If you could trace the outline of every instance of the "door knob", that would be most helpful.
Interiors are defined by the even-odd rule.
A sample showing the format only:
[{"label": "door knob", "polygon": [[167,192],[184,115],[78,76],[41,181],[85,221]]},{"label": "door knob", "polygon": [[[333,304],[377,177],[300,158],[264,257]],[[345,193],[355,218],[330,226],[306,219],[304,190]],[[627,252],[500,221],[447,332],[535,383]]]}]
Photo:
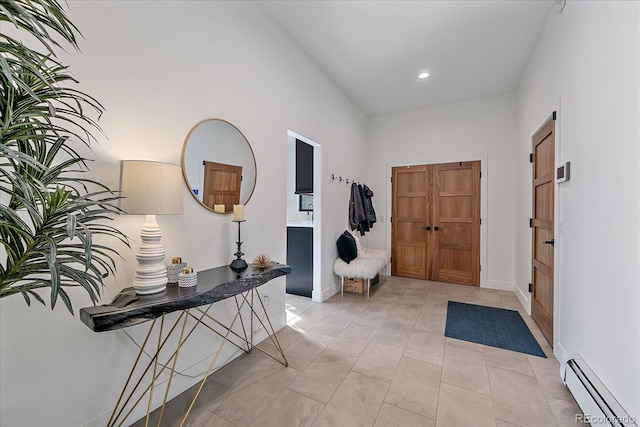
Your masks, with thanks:
[{"label": "door knob", "polygon": [[435,231],[439,231],[440,229],[440,227],[439,226],[435,226],[434,229]]},{"label": "door knob", "polygon": [[554,239],[549,240],[545,241],[542,243],[554,246]]},{"label": "door knob", "polygon": [[431,226],[427,226],[423,227],[424,230],[429,231],[431,230]]}]

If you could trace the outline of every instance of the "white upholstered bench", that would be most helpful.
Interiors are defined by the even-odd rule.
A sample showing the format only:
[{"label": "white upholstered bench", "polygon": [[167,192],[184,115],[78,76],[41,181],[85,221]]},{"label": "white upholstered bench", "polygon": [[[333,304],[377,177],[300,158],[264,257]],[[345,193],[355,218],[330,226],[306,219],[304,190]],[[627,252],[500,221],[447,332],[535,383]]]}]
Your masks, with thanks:
[{"label": "white upholstered bench", "polygon": [[358,252],[358,256],[349,263],[346,262],[339,258],[334,261],[333,272],[341,278],[341,294],[344,294],[344,278],[361,278],[366,280],[364,292],[365,299],[369,299],[369,295],[372,279],[387,266],[390,261],[390,256],[387,250],[362,249]]}]

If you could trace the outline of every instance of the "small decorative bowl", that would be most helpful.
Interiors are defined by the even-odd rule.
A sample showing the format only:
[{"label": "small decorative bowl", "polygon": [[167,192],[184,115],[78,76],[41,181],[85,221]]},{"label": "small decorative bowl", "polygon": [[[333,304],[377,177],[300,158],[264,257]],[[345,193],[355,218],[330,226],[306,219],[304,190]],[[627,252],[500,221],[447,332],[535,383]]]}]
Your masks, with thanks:
[{"label": "small decorative bowl", "polygon": [[181,287],[189,287],[196,286],[197,284],[197,272],[186,273],[180,272],[179,275],[178,282],[178,286]]}]

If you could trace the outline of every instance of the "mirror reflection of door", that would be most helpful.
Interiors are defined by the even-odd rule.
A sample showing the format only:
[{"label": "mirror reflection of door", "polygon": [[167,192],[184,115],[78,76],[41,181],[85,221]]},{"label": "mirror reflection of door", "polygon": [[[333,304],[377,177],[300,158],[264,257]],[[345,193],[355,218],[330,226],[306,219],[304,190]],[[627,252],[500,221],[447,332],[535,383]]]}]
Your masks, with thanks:
[{"label": "mirror reflection of door", "polygon": [[224,213],[233,212],[233,205],[240,204],[240,193],[242,177],[242,167],[233,165],[204,161],[204,174],[203,201],[205,205],[211,209],[216,205],[224,205]]},{"label": "mirror reflection of door", "polygon": [[[218,195],[214,196],[212,201],[207,201],[205,194],[205,162],[215,163],[240,167],[241,171],[232,173],[236,177],[241,176],[241,184],[239,200],[239,204],[247,204],[251,197],[255,188],[257,172],[254,153],[248,141],[241,131],[231,123],[221,119],[206,119],[197,123],[188,133],[183,143],[181,161],[184,180],[194,200],[209,211],[222,214],[232,212],[232,198],[228,197],[229,201],[223,200],[219,203],[215,201]],[[219,187],[223,190],[231,190],[227,184],[218,185],[210,179],[209,184],[214,183],[214,188]],[[225,176],[224,172],[221,176]]]}]

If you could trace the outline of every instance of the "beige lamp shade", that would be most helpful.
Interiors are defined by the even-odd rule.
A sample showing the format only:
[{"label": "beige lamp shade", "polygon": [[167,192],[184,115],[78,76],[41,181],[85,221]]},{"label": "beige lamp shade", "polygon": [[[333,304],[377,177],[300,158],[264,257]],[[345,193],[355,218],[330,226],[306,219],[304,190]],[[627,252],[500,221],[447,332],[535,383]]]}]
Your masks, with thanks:
[{"label": "beige lamp shade", "polygon": [[138,214],[147,215],[140,236],[141,242],[136,257],[138,263],[132,284],[137,294],[142,295],[154,294],[165,291],[167,282],[167,274],[164,262],[165,250],[161,242],[162,232],[156,220],[156,215],[169,214],[183,214],[181,167],[174,165],[157,162],[137,160],[121,160],[120,189],[122,198],[120,205],[123,211],[129,214]]},{"label": "beige lamp shade", "polygon": [[122,197],[120,204],[121,209],[128,214],[158,215],[167,214],[183,214],[182,187],[182,172],[180,166],[159,162],[140,160],[122,160],[121,164],[120,179],[120,189]]}]

